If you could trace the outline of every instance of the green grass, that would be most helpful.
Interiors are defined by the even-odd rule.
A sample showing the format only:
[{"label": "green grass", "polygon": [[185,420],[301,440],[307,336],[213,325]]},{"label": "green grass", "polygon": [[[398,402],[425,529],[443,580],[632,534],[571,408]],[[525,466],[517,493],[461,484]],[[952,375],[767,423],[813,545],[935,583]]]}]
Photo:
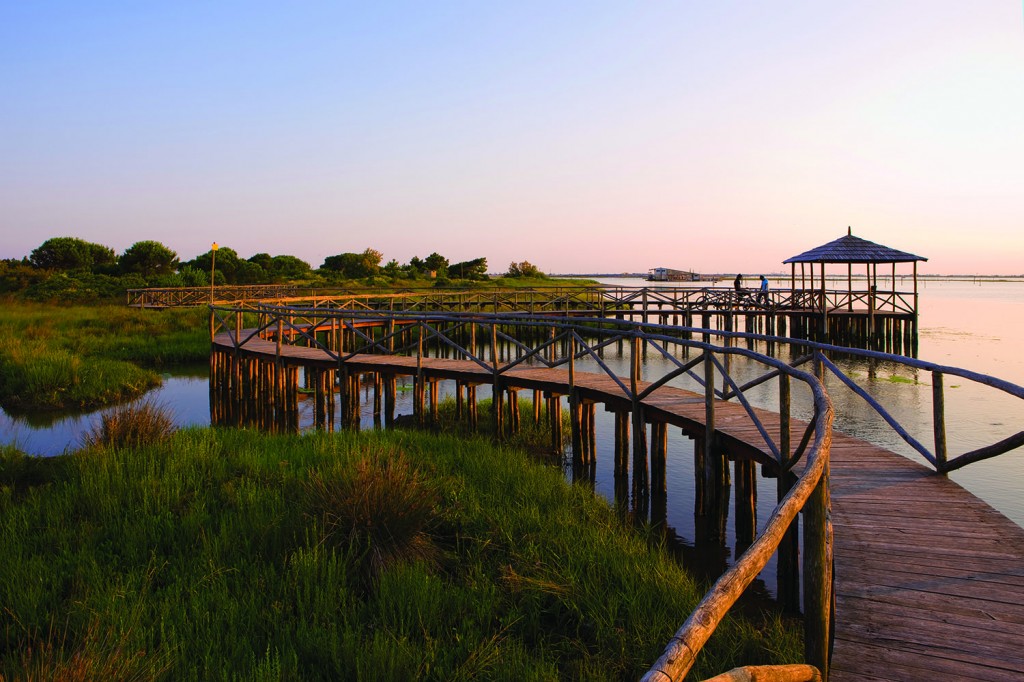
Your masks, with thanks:
[{"label": "green grass", "polygon": [[100,407],[136,397],[160,383],[156,368],[187,362],[205,361],[209,355],[207,312],[202,308],[159,311],[134,310],[120,305],[83,306],[58,306],[7,301],[0,309],[0,408],[19,411]]},{"label": "green grass", "polygon": [[[225,680],[411,680],[483,679],[487,680],[636,679],[659,653],[704,591],[672,559],[620,523],[613,510],[586,487],[567,484],[558,469],[533,463],[519,451],[493,446],[484,441],[401,431],[273,436],[242,430],[186,429],[159,443],[140,449],[89,449],[49,460],[29,460],[10,448],[0,450],[0,677],[7,679],[79,679],[64,670],[123,670],[124,679]],[[800,642],[793,629],[771,616],[753,621],[728,620],[700,657],[695,675],[709,676],[737,665],[799,660]]]}]

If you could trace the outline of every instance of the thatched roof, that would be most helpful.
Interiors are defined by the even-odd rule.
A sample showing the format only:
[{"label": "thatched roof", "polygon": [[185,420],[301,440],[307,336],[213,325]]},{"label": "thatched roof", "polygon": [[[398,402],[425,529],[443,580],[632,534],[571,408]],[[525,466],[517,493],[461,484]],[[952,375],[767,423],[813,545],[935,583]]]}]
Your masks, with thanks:
[{"label": "thatched roof", "polygon": [[894,263],[903,262],[926,261],[927,258],[901,251],[854,236],[848,233],[847,235],[828,243],[792,257],[785,260],[784,264],[801,263]]}]

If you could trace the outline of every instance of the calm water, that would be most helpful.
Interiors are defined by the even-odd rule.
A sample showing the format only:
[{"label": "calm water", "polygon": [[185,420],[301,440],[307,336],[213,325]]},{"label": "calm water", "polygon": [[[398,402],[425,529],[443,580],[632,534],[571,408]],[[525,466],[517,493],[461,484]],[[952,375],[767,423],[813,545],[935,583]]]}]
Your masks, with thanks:
[{"label": "calm water", "polygon": [[[919,358],[945,365],[961,367],[1024,385],[1024,356],[1015,350],[1024,328],[1024,281],[976,282],[952,281],[927,281],[921,283],[921,302]],[[951,456],[993,442],[1024,428],[1024,402],[953,377],[946,377],[947,430]],[[931,376],[927,372],[920,376],[903,366],[848,360],[841,364],[921,442],[931,444]],[[0,413],[0,442],[14,443],[29,454],[56,455],[78,447],[83,433],[98,421],[101,413],[17,416]],[[1015,451],[954,473],[952,478],[1024,527],[1024,451]],[[669,436],[667,521],[685,552],[693,537],[693,443],[673,428]],[[836,379],[827,382],[837,410],[836,428],[877,443],[921,462],[921,458],[892,431],[861,399],[843,388]],[[206,366],[165,376],[164,385],[150,396],[171,409],[180,425],[209,425],[209,408]],[[614,500],[612,461],[613,415],[597,409],[598,463],[592,482],[599,493]],[[763,524],[775,503],[774,480],[760,482],[758,519]],[[752,404],[774,408],[776,386],[771,382],[749,396]],[[646,359],[645,376],[652,377],[668,367],[668,361],[651,353]],[[412,391],[399,391],[396,413],[412,414]],[[628,375],[628,362],[608,351],[604,361],[622,375]],[[732,370],[737,377],[754,376],[758,368],[737,361]],[[796,390],[794,409],[797,417],[807,417],[807,403]],[[643,280],[608,279],[608,285],[643,286]],[[730,534],[724,556],[714,559],[727,562],[735,539]],[[312,422],[309,402],[302,404],[304,425]],[[696,388],[682,379],[673,384]],[[480,386],[479,397],[486,397],[485,387]],[[363,419],[372,425],[372,417],[368,412]]]}]

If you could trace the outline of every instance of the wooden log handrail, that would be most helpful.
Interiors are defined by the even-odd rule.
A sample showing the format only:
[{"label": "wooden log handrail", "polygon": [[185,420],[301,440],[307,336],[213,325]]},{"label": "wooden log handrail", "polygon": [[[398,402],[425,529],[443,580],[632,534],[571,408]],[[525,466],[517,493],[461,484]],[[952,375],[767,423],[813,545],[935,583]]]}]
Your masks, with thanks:
[{"label": "wooden log handrail", "polygon": [[299,305],[313,300],[335,309],[394,310],[396,301],[401,301],[401,310],[429,312],[507,311],[522,310],[528,305],[531,312],[576,310],[605,313],[620,309],[646,315],[693,311],[724,312],[739,309],[755,309],[775,311],[815,310],[831,312],[844,309],[859,301],[876,313],[915,314],[913,292],[896,291],[796,289],[774,288],[767,291],[767,304],[759,304],[760,290],[745,287],[739,294],[730,287],[638,287],[553,284],[549,287],[468,290],[456,288],[355,289],[342,287],[311,288],[294,285],[223,285],[212,287],[127,289],[128,306],[158,308],[218,304],[254,305],[271,303]]}]

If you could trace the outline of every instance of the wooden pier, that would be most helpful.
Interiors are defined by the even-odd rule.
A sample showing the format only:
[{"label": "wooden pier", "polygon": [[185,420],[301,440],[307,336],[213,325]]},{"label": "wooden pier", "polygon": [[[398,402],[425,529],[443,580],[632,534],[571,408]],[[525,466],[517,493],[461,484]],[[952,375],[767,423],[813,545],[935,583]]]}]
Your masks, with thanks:
[{"label": "wooden pier", "polygon": [[[394,420],[395,376],[413,376],[415,416],[420,422],[436,417],[437,381],[456,381],[460,412],[471,424],[476,421],[476,386],[491,386],[497,434],[519,427],[518,392],[533,391],[536,420],[543,401],[550,415],[561,409],[561,397],[569,397],[573,462],[585,465],[596,459],[593,410],[598,404],[615,413],[615,472],[632,472],[634,499],[664,501],[668,427],[675,427],[696,441],[697,524],[713,537],[723,529],[728,510],[721,503],[721,488],[735,481],[734,514],[738,539],[754,544],[757,483],[753,463],[777,478],[780,499],[796,481],[781,465],[819,451],[826,457],[819,489],[824,516],[805,506],[801,567],[793,528],[778,545],[780,603],[799,609],[802,576],[804,612],[808,620],[807,660],[833,680],[1024,680],[1024,530],[943,476],[890,451],[835,431],[809,448],[808,442],[822,425],[789,418],[789,381],[779,374],[781,412],[751,408],[742,397],[742,387],[716,384],[716,363],[724,379],[728,372],[728,340],[721,363],[712,357],[710,348],[675,372],[704,372],[704,395],[640,377],[641,336],[629,338],[633,369],[627,378],[576,370],[571,358],[598,351],[577,348],[575,331],[556,347],[554,321],[549,342],[533,346],[516,342],[494,322],[478,339],[476,323],[434,333],[447,340],[450,352],[424,347],[424,322],[389,318],[290,324],[289,332],[281,317],[252,329],[242,329],[243,311],[238,309],[233,330],[217,331],[212,321],[211,402],[215,423],[255,423],[271,428],[294,431],[300,367],[314,404],[315,424],[333,429],[336,406],[343,425],[358,426],[358,376],[372,376],[374,411],[388,423]],[[679,633],[645,680],[676,680],[678,657],[693,656],[710,632],[701,632],[694,647]],[[517,365],[517,356],[554,357],[557,352],[571,359],[562,367]],[[561,418],[552,418],[552,445],[562,447]],[[761,535],[777,532],[770,522]],[[304,336],[308,346],[289,343]]]}]

